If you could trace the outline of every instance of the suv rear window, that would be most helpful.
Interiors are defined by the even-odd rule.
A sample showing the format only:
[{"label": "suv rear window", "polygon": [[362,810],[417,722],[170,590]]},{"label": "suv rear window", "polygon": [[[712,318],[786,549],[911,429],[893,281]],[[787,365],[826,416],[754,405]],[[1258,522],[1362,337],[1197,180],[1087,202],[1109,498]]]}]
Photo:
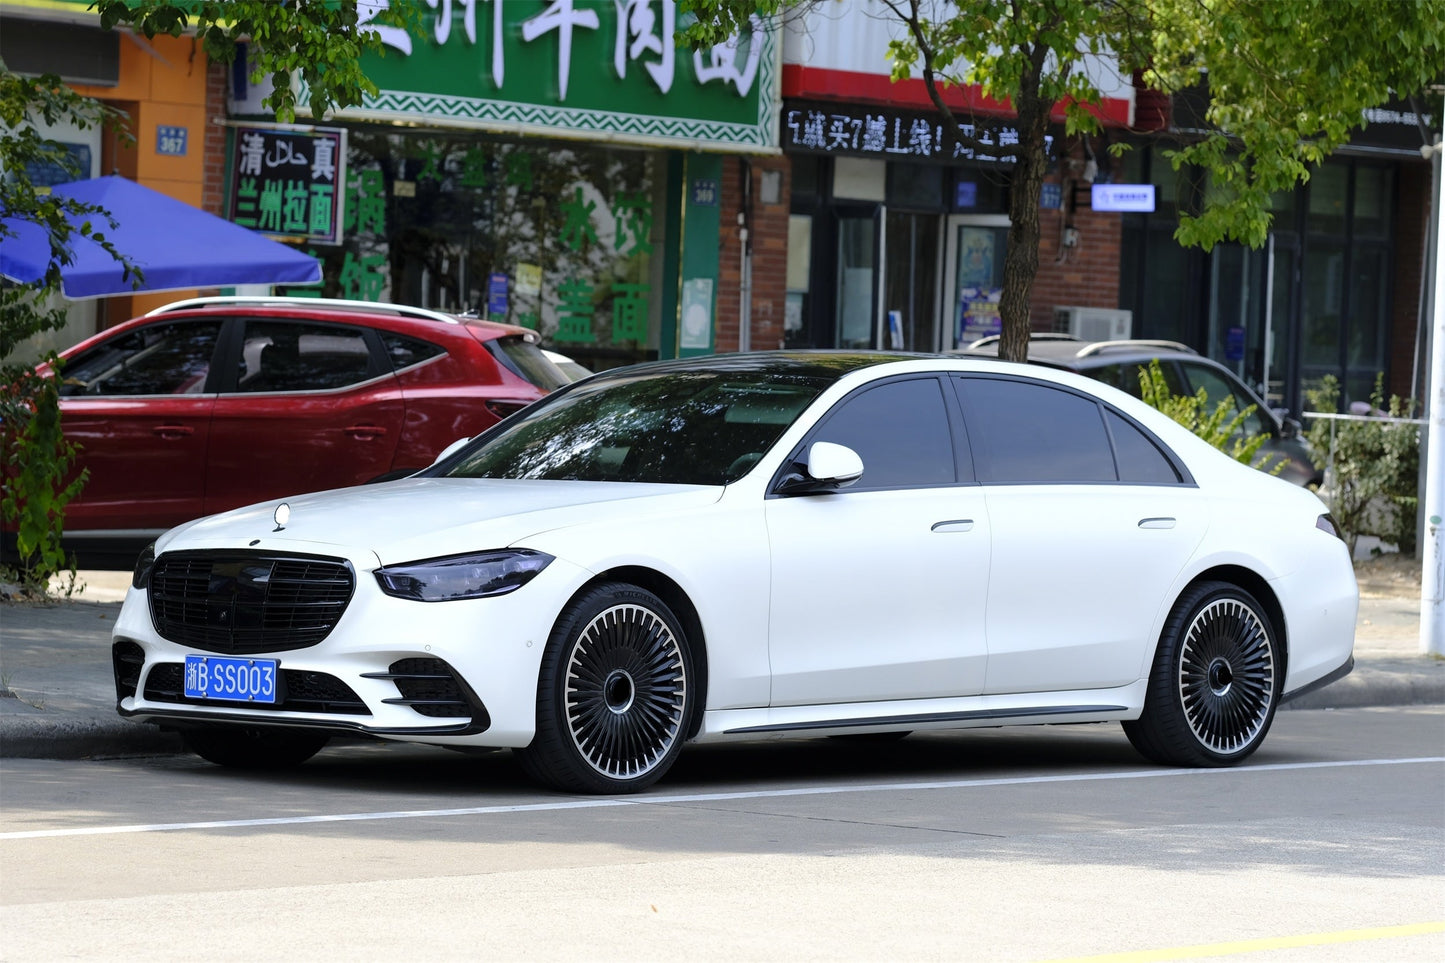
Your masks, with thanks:
[{"label": "suv rear window", "polygon": [[532,384],[547,391],[552,391],[569,383],[569,379],[544,356],[539,346],[519,335],[501,337],[485,342],[485,346],[500,363],[517,375]]}]

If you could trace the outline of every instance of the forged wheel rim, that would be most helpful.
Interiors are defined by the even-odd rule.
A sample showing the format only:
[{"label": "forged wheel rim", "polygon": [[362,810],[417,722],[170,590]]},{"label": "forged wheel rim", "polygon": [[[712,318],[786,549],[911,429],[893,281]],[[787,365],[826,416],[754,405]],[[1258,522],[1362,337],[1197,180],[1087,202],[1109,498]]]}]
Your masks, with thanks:
[{"label": "forged wheel rim", "polygon": [[1178,691],[1185,716],[1192,732],[1202,745],[1219,754],[1233,754],[1248,747],[1263,729],[1274,700],[1275,666],[1273,646],[1261,617],[1238,599],[1221,599],[1210,603],[1196,615],[1186,634],[1179,663]]},{"label": "forged wheel rim", "polygon": [[565,712],[571,740],[589,766],[602,775],[616,779],[634,779],[647,774],[665,758],[680,734],[688,683],[680,643],[665,621],[650,609],[637,605],[616,605],[601,612],[578,634],[568,657],[565,692]]}]

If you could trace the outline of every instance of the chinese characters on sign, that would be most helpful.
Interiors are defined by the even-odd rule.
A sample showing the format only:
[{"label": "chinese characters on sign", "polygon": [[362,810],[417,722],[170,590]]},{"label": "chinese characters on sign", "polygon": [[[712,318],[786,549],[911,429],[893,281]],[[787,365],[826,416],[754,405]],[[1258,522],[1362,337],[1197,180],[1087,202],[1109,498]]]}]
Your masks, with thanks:
[{"label": "chinese characters on sign", "polygon": [[[599,11],[610,12],[616,20],[612,67],[618,78],[627,78],[629,63],[639,62],[660,93],[668,94],[676,76],[676,35],[677,5],[675,0],[610,0],[603,4],[584,3],[579,0],[552,0],[520,24],[519,38],[528,44],[553,34],[557,53],[557,88],[560,100],[567,100],[575,40],[581,31],[602,31],[604,27]],[[764,46],[763,22],[753,16],[746,36],[737,36],[693,55],[694,76],[699,84],[719,83],[732,86],[737,96],[746,98],[758,73]],[[452,35],[453,20],[459,13],[467,46],[478,44],[476,0],[426,0],[434,10],[432,35],[438,47],[446,45]],[[512,13],[522,5],[495,0],[491,4],[490,77],[498,90],[505,86],[506,64],[503,41],[509,32],[503,15]],[[413,39],[404,29],[383,25],[374,27],[383,43],[406,56],[413,55]],[[358,6],[361,23],[368,23],[389,6],[389,0],[361,0]]]},{"label": "chinese characters on sign", "polygon": [[[957,160],[973,160],[981,163],[1014,164],[1017,157],[1002,152],[1018,144],[1018,129],[1002,122],[996,124],[960,123],[964,135],[998,151],[998,155],[966,145],[952,137],[941,122],[926,114],[887,108],[831,104],[823,105],[791,104],[783,113],[783,146],[785,150],[824,154],[949,162]],[[1052,136],[1045,140],[1051,148]]]},{"label": "chinese characters on sign", "polygon": [[260,127],[242,127],[235,130],[236,145],[229,210],[233,222],[271,236],[302,239],[321,244],[339,244],[342,222],[337,188],[343,175],[346,138],[344,130],[332,129],[295,130]]}]

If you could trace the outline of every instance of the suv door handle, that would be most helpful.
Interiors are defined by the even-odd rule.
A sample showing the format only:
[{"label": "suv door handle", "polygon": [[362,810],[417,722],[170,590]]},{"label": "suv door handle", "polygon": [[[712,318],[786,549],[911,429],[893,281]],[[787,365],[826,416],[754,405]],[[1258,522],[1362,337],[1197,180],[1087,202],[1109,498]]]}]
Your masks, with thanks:
[{"label": "suv door handle", "polygon": [[387,430],[383,427],[367,425],[355,425],[343,429],[344,432],[359,440],[363,440],[382,437],[385,435]]},{"label": "suv door handle", "polygon": [[194,432],[194,428],[190,426],[180,425],[161,425],[153,428],[153,434],[167,440],[175,440],[191,436]]}]

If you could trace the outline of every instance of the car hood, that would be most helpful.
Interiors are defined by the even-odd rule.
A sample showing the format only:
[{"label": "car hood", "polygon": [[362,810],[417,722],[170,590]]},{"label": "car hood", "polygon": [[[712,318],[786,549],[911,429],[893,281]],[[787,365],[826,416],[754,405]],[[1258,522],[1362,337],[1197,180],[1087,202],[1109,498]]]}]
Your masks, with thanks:
[{"label": "car hood", "polygon": [[[260,551],[295,551],[359,556],[374,555],[381,565],[510,546],[539,533],[578,524],[702,507],[716,502],[723,490],[718,487],[602,482],[448,478],[418,478],[272,500],[191,522],[169,532],[157,543],[157,551],[248,548]],[[291,509],[283,527],[277,525],[275,510],[284,502]]]}]

